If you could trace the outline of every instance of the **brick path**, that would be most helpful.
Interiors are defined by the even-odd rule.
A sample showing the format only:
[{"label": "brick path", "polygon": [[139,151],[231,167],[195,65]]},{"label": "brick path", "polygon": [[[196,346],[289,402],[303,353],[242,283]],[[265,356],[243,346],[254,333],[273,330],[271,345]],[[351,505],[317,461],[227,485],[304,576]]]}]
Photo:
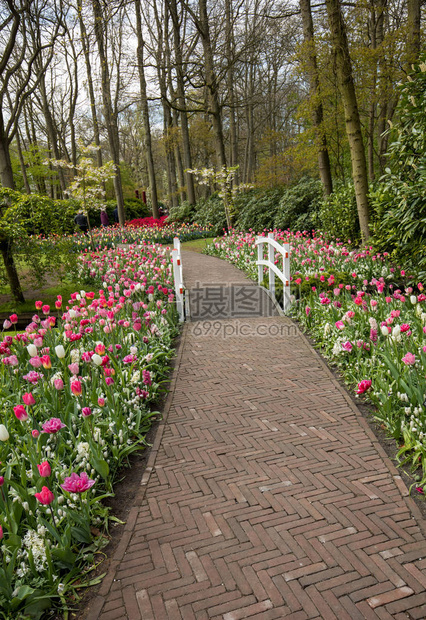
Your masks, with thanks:
[{"label": "brick path", "polygon": [[[205,620],[337,618],[341,620],[426,618],[426,544],[423,521],[401,478],[352,402],[298,330],[284,317],[262,317],[247,319],[226,319],[210,331],[203,321],[186,324],[165,415],[156,438],[138,496],[106,578],[83,618],[90,620]],[[185,283],[193,287],[196,281],[248,284],[243,275],[219,260],[193,254],[184,255]]]}]

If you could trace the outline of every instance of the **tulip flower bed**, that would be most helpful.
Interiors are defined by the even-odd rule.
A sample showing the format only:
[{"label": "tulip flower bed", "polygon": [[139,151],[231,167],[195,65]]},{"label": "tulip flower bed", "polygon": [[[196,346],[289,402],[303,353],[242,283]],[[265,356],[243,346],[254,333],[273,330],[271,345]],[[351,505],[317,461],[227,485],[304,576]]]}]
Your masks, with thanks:
[{"label": "tulip flower bed", "polygon": [[[310,238],[306,234],[275,231],[277,238],[290,244],[292,281],[291,288],[295,301],[291,311],[321,348],[322,353],[338,367],[345,380],[358,395],[363,394],[375,405],[375,418],[399,444],[398,459],[412,466],[418,492],[422,493],[426,483],[426,299],[422,283],[408,277],[404,270],[393,267],[387,255],[375,254],[370,247],[360,251],[340,242],[326,243],[321,236]],[[215,239],[206,252],[224,259],[247,272],[250,277],[257,280],[255,234],[232,232],[220,239]]]},{"label": "tulip flower bed", "polygon": [[[203,238],[214,237],[210,227],[201,227],[195,224],[164,224],[160,227],[150,226],[131,226],[129,222],[124,229],[117,226],[93,229],[92,234],[94,242],[96,248],[110,248],[115,247],[119,244],[132,244],[144,242],[152,244],[156,243],[163,244],[172,244],[174,237],[179,237],[180,241],[183,242]],[[90,237],[81,233],[77,233],[71,237],[74,242],[74,249],[79,252],[91,249]],[[50,238],[48,242],[53,242]]]},{"label": "tulip flower bed", "polygon": [[[60,297],[55,305],[61,321],[41,301],[36,303],[37,313],[24,333],[0,337],[0,604],[2,618],[40,618],[51,605],[67,609],[66,601],[93,566],[94,555],[107,540],[98,533],[108,524],[108,510],[100,500],[111,495],[113,482],[119,469],[131,453],[144,446],[144,439],[156,412],[151,410],[161,391],[173,352],[172,341],[177,332],[170,257],[166,247],[145,245],[125,249],[86,254],[82,257],[80,273],[82,279],[97,278],[103,283],[97,292],[90,290],[74,293],[65,308]],[[18,319],[12,315],[3,327],[10,330]]]}]

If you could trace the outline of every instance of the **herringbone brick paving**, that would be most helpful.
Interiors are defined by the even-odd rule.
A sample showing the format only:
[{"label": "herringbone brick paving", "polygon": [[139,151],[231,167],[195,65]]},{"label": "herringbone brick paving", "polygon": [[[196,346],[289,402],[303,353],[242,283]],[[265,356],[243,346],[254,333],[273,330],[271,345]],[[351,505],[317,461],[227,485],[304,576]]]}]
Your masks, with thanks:
[{"label": "herringbone brick paving", "polygon": [[[126,529],[108,574],[84,618],[91,620],[162,620],[315,619],[426,619],[426,544],[422,518],[401,479],[352,402],[299,332],[283,317],[226,319],[210,331],[202,321],[186,324],[166,419],[154,444],[142,485],[141,501],[132,508]],[[243,282],[241,273],[210,257],[184,255],[186,284],[192,284],[202,271],[203,281],[222,282]],[[247,335],[241,335],[241,323],[247,324]]]}]

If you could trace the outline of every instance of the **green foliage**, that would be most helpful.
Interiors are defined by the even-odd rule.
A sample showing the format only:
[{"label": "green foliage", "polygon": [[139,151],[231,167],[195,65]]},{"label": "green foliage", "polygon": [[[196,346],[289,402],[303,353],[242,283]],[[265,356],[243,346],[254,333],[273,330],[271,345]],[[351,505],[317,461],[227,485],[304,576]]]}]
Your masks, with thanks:
[{"label": "green foliage", "polygon": [[404,257],[422,270],[426,270],[426,118],[424,110],[426,106],[426,57],[414,70],[408,81],[400,87],[400,99],[398,108],[399,120],[389,131],[392,139],[389,149],[389,166],[379,185],[371,196],[372,204],[375,211],[375,220],[373,226],[373,236],[376,247],[381,250],[385,249],[392,252],[397,258]]},{"label": "green foliage", "polygon": [[323,195],[321,181],[305,177],[300,180],[298,184],[286,190],[281,198],[274,222],[274,227],[282,230],[289,229],[294,231],[303,230],[311,231],[316,226],[316,216],[319,210]]},{"label": "green foliage", "polygon": [[187,223],[192,222],[195,214],[195,207],[187,201],[184,201],[175,207],[170,207],[170,212],[168,218],[168,222],[174,222]]},{"label": "green foliage", "polygon": [[271,189],[257,188],[252,189],[244,193],[240,193],[235,200],[235,207],[238,214],[236,221],[236,228],[248,231],[250,229],[260,231],[266,228],[272,228],[280,200],[283,194],[284,187],[276,187]]},{"label": "green foliage", "polygon": [[346,241],[350,239],[353,242],[357,242],[361,239],[354,187],[352,183],[338,185],[331,195],[323,199],[318,214],[314,219],[317,228],[323,232],[328,237],[332,236]]},{"label": "green foliage", "polygon": [[213,193],[209,198],[200,200],[196,206],[196,210],[193,221],[201,226],[205,226],[212,225],[212,233],[219,235],[223,234],[223,229],[226,229],[226,216],[223,202],[217,193]]}]

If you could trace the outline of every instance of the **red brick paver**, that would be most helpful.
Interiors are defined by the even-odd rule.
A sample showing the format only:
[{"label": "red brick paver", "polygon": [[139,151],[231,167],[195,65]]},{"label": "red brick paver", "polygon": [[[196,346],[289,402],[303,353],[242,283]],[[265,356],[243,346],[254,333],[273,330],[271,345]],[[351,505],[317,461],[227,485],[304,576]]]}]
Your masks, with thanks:
[{"label": "red brick paver", "polygon": [[[397,472],[352,402],[298,330],[285,317],[225,319],[214,327],[196,321],[185,326],[166,415],[152,450],[136,507],[132,509],[123,539],[97,595],[83,616],[87,620],[219,620],[284,618],[298,620],[321,618],[330,620],[426,618],[426,544],[422,518]],[[200,282],[242,283],[242,274],[208,256],[184,256],[186,285]]]}]

